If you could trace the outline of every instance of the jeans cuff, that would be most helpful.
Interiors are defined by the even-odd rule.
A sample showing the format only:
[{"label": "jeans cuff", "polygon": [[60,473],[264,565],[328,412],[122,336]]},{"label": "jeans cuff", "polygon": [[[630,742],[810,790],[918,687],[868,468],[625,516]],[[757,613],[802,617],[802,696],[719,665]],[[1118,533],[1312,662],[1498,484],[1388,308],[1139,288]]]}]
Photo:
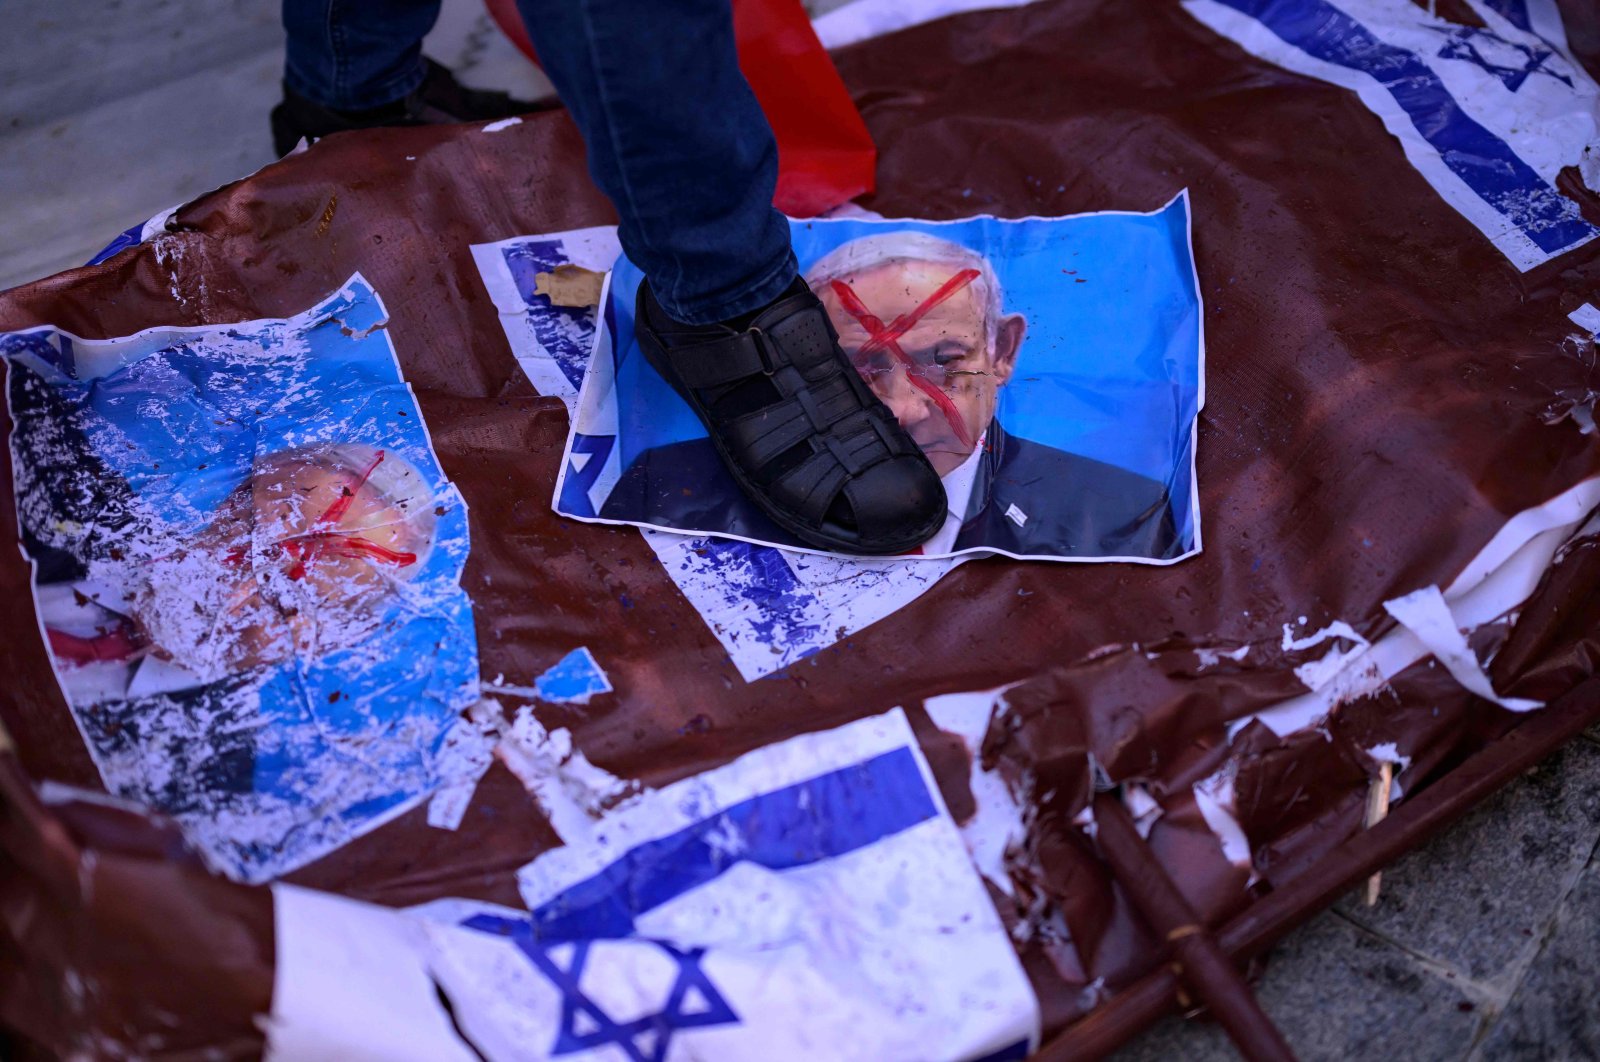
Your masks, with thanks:
[{"label": "jeans cuff", "polygon": [[655,294],[662,307],[672,319],[681,323],[694,325],[715,323],[756,310],[775,300],[793,281],[798,274],[797,260],[791,248],[775,267],[762,276],[756,283],[732,296],[710,299],[692,300],[686,303],[670,301],[659,290]]},{"label": "jeans cuff", "polygon": [[323,107],[337,111],[356,111],[376,109],[399,101],[418,89],[426,78],[427,70],[426,61],[420,56],[409,68],[375,83],[360,86],[357,91],[339,92],[325,83],[314,83],[299,76],[292,67],[285,67],[284,84],[289,90]]}]

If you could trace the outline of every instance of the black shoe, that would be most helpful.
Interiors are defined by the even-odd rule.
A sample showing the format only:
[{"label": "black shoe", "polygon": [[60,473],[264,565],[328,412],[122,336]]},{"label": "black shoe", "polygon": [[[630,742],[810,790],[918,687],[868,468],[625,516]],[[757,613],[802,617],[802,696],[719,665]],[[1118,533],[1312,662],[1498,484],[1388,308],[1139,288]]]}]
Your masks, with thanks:
[{"label": "black shoe", "polygon": [[285,86],[284,99],[270,114],[275,151],[283,157],[303,139],[312,140],[339,131],[392,126],[408,126],[496,120],[560,106],[556,101],[536,103],[518,100],[502,92],[465,89],[448,69],[426,58],[427,72],[422,85],[399,101],[369,110],[339,111],[321,106]]},{"label": "black shoe", "polygon": [[848,362],[822,304],[799,278],[775,303],[730,325],[689,326],[671,320],[644,282],[639,289],[635,331],[645,357],[696,412],[737,484],[774,522],[810,546],[854,554],[893,555],[915,548],[936,533],[946,519],[946,495],[938,475],[920,449]]}]

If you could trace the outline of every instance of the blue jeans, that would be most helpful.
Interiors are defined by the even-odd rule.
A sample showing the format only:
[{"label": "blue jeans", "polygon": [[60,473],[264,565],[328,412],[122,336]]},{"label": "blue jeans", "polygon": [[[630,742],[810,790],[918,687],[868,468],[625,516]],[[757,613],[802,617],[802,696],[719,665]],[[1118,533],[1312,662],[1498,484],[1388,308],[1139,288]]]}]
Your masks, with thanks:
[{"label": "blue jeans", "polygon": [[[592,177],[618,210],[620,240],[627,255],[644,272],[663,307],[679,321],[697,324],[723,320],[758,308],[775,299],[797,275],[786,219],[771,206],[777,175],[777,150],[771,128],[737,64],[729,0],[517,0],[541,62],[584,137]],[[439,0],[283,0],[288,43],[285,82],[290,90],[337,111],[370,109],[399,99],[421,86],[425,71],[419,43],[438,17]]]}]

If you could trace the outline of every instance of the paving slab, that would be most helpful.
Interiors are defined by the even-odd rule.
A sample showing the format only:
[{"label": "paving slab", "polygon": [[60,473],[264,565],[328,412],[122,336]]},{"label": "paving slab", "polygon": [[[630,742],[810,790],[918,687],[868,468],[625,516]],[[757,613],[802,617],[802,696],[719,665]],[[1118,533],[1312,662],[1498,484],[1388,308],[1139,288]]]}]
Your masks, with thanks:
[{"label": "paving slab", "polygon": [[1337,909],[1362,926],[1485,985],[1505,999],[1536,952],[1544,932],[1600,838],[1600,746],[1581,738],[1543,763],[1430,844],[1410,854],[1385,871],[1379,904],[1368,909],[1355,894],[1342,899]]},{"label": "paving slab", "polygon": [[[1292,934],[1270,954],[1266,969],[1256,988],[1257,998],[1281,1029],[1302,1062],[1330,1062],[1361,1058],[1393,1058],[1416,1062],[1462,1058],[1470,1048],[1483,1020],[1481,999],[1406,952],[1335,913],[1323,913]],[[1186,1021],[1174,1017],[1157,1024],[1115,1056],[1116,1062],[1219,1062],[1238,1058],[1221,1027],[1209,1020]]]},{"label": "paving slab", "polygon": [[[281,45],[281,0],[13,0],[5,5],[5,33],[0,35],[0,132],[49,125],[62,118],[125,96],[136,96],[166,82],[182,80],[201,70],[220,69]],[[124,135],[135,143],[145,127],[132,127]]]},{"label": "paving slab", "polygon": [[1475,1057],[1486,1062],[1508,1062],[1527,1059],[1600,1060],[1600,996],[1596,983],[1596,967],[1600,957],[1600,860],[1592,857],[1552,924],[1542,948],[1515,991],[1507,1007],[1493,1025]]},{"label": "paving slab", "polygon": [[266,117],[278,94],[282,52],[267,52],[221,69],[207,69],[65,117],[55,123],[0,135],[0,157],[7,159],[0,180],[0,202],[7,204],[0,239],[0,289],[81,264],[121,231],[161,211],[249,173],[274,160]]}]

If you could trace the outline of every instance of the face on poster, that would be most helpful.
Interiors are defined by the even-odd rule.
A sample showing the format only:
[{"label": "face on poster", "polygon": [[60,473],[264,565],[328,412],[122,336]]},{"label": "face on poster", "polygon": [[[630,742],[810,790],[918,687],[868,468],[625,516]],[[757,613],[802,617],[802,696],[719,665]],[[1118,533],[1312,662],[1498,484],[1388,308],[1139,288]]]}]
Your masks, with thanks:
[{"label": "face on poster", "polygon": [[[822,302],[855,369],[926,454],[943,479],[950,505],[945,525],[918,555],[933,558],[985,553],[1032,559],[1171,563],[1199,549],[1194,464],[1194,429],[1202,398],[1201,306],[1190,248],[1188,198],[1182,194],[1158,211],[1012,220],[984,217],[952,222],[846,219],[790,222],[801,271]],[[790,548],[805,548],[757,511],[730,480],[697,418],[641,356],[633,339],[632,307],[641,275],[625,258],[613,273],[598,353],[585,380],[557,499],[557,511],[580,518],[726,537]]]},{"label": "face on poster", "polygon": [[457,584],[468,548],[464,505],[437,465],[416,402],[398,373],[377,294],[358,276],[321,305],[293,319],[247,322],[226,328],[154,330],[123,339],[88,341],[49,329],[0,336],[0,354],[7,358],[22,542],[33,564],[35,601],[56,674],[109,790],[174,815],[216,867],[244,880],[263,880],[307,861],[421,799],[435,784],[437,753],[461,706],[476,697],[476,655],[469,603]]}]

